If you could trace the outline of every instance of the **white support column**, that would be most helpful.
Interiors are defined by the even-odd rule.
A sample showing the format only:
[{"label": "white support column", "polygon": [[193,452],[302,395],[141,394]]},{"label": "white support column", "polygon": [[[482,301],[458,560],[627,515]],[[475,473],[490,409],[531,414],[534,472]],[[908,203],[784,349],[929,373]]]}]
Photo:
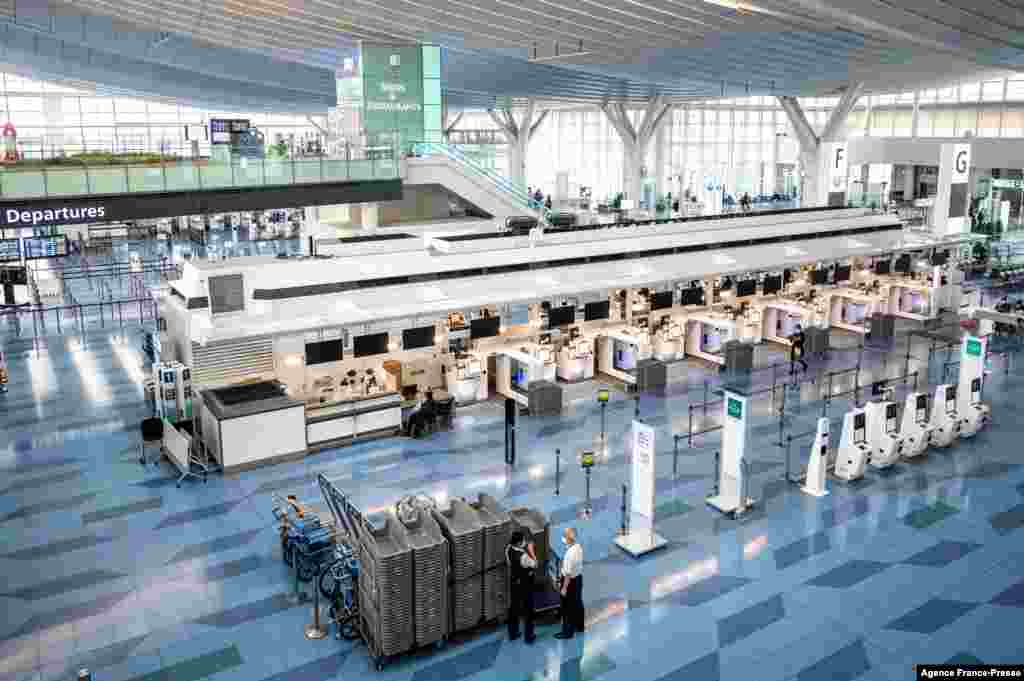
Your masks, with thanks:
[{"label": "white support column", "polygon": [[815,134],[796,98],[785,96],[777,97],[793,127],[800,146],[800,171],[803,179],[801,190],[801,206],[810,207],[839,204],[844,205],[846,201],[846,189],[847,153],[846,142],[836,140],[845,136],[844,126],[863,89],[863,83],[853,83],[846,89],[829,118],[820,137]]},{"label": "white support column", "polygon": [[941,145],[937,189],[932,212],[932,230],[937,236],[955,235],[969,232],[970,224],[967,214],[967,206],[970,199],[969,183],[971,164],[971,145],[967,143],[946,143]]},{"label": "white support column", "polygon": [[626,199],[636,201],[640,200],[642,183],[641,172],[649,143],[659,131],[664,123],[671,106],[662,95],[658,95],[649,101],[638,129],[631,123],[624,105],[620,103],[615,104],[605,103],[600,107],[621,138],[624,152],[623,175],[623,192]]},{"label": "white support column", "polygon": [[492,119],[505,135],[508,144],[509,170],[510,179],[514,184],[522,189],[526,189],[525,172],[526,156],[530,139],[547,115],[547,110],[541,112],[535,122],[534,117],[534,99],[529,99],[521,120],[517,122],[511,111],[507,109],[502,109],[499,114],[493,110],[487,111]]}]

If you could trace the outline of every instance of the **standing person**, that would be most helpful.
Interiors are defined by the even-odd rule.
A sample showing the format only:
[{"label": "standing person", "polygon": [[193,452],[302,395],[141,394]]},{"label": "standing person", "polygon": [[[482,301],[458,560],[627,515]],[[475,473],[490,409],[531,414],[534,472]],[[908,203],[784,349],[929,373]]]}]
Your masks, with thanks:
[{"label": "standing person", "polygon": [[791,354],[790,358],[791,366],[791,374],[796,374],[795,363],[798,360],[802,366],[802,370],[806,373],[808,366],[804,358],[804,346],[806,338],[801,324],[797,324],[796,331],[791,338]]},{"label": "standing person", "polygon": [[567,548],[561,567],[561,584],[560,588],[561,602],[562,630],[554,636],[559,639],[571,639],[576,632],[584,633],[584,609],[582,597],[582,585],[583,548],[577,541],[576,529],[571,527],[565,529],[562,541]]},{"label": "standing person", "polygon": [[534,624],[534,611],[533,600],[534,570],[537,564],[533,542],[527,543],[523,531],[517,530],[512,533],[509,544],[506,548],[506,558],[510,573],[510,605],[508,615],[508,640],[516,640],[519,636],[519,619],[524,619],[524,641],[529,644],[535,641]]},{"label": "standing person", "polygon": [[551,196],[552,195],[548,195],[545,200],[545,204],[544,204],[546,209],[551,210],[553,206],[553,202]]}]

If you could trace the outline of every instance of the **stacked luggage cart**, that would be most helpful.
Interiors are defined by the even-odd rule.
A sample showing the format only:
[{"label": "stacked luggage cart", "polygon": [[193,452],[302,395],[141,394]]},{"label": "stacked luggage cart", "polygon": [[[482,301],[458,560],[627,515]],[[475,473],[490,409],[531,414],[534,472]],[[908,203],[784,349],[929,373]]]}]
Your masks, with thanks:
[{"label": "stacked luggage cart", "polygon": [[[547,574],[548,524],[542,513],[522,508],[508,513],[495,499],[482,493],[474,503],[456,497],[439,507],[430,497],[404,497],[394,508],[368,517],[352,504],[348,496],[321,474],[318,479],[324,498],[359,559],[358,586],[359,631],[379,671],[387,658],[429,645],[440,646],[454,633],[475,629],[483,623],[504,620],[509,607],[509,578],[504,552],[514,527],[522,527],[536,544],[540,564],[538,584],[548,592],[558,594]],[[547,603],[550,599],[541,596],[537,603]]]}]

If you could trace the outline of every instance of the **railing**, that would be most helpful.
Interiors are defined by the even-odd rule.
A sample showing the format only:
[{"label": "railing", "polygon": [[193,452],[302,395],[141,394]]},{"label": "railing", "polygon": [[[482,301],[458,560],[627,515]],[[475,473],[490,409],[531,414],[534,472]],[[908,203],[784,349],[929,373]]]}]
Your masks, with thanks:
[{"label": "railing", "polygon": [[542,210],[541,206],[531,198],[523,188],[517,186],[507,178],[491,169],[482,166],[453,145],[434,142],[418,142],[413,145],[413,153],[417,156],[426,156],[437,155],[446,157],[454,161],[473,174],[484,179],[522,208],[529,211]]},{"label": "railing", "polygon": [[33,306],[14,306],[0,307],[0,335],[7,333],[19,338],[41,338],[49,335],[82,334],[90,330],[115,329],[131,326],[143,327],[147,322],[155,322],[158,315],[157,302],[150,297],[137,299],[113,300],[51,307]]},{"label": "railing", "polygon": [[156,155],[142,160],[127,156],[123,162],[114,155],[100,163],[90,160],[78,163],[74,158],[32,163],[17,163],[4,167],[0,173],[0,194],[5,198],[31,198],[99,194],[143,193],[307,184],[379,179],[393,179],[399,176],[395,153],[384,153],[377,149],[350,148],[343,157],[282,158],[186,159]]}]

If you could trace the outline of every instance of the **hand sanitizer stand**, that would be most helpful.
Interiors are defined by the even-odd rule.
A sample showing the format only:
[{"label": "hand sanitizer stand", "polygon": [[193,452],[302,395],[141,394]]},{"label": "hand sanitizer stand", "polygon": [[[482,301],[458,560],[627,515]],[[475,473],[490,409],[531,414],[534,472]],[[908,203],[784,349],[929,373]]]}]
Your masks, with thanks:
[{"label": "hand sanitizer stand", "polygon": [[654,531],[655,469],[655,432],[653,428],[634,419],[632,426],[632,482],[629,530],[615,538],[615,544],[635,558],[665,546],[668,542]]}]

